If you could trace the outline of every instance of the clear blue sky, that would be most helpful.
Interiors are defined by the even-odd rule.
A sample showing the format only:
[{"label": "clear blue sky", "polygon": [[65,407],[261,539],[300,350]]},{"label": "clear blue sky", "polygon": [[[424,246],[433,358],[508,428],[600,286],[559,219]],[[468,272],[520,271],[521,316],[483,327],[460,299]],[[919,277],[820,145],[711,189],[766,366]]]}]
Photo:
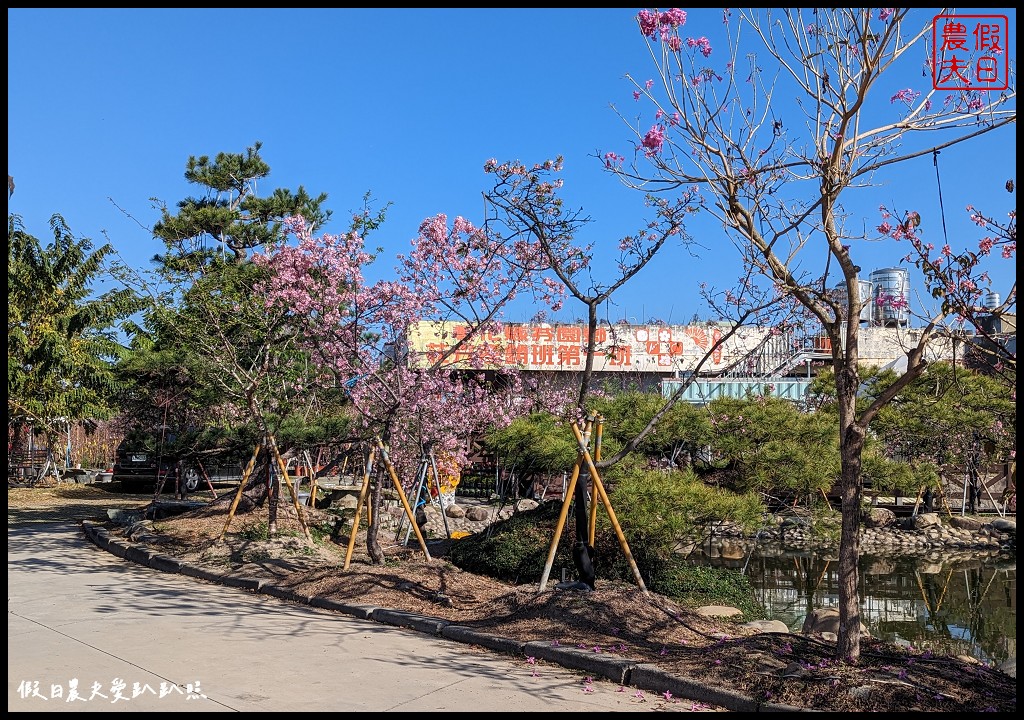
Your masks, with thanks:
[{"label": "clear blue sky", "polygon": [[[623,75],[650,77],[654,70],[634,21],[637,9],[8,9],[8,169],[17,184],[8,212],[21,215],[29,232],[45,240],[50,215],[60,212],[77,235],[113,244],[125,260],[141,268],[163,247],[144,229],[159,218],[149,198],[173,204],[194,192],[182,177],[188,156],[242,151],[258,140],[272,172],[260,189],[305,187],[311,194],[326,193],[335,218],[326,231],[343,232],[366,192],[392,205],[387,222],[371,244],[384,246],[379,272],[386,273],[395,254],[406,251],[422,219],[441,213],[481,221],[480,193],[490,185],[481,167],[488,158],[537,162],[563,154],[566,202],[594,219],[580,240],[611,246],[641,225],[642,199],[602,171],[595,154],[612,150],[631,157],[631,138],[608,104],[633,114],[631,90]],[[736,256],[715,224],[698,219],[688,227],[710,250],[699,260],[673,249],[616,296],[610,319],[655,317],[679,324],[705,312],[697,296],[698,283],[726,284],[739,273]],[[1015,205],[1003,185],[1017,174],[1015,129],[967,146],[944,151],[939,160],[948,236],[953,247],[972,246],[980,236],[963,211],[968,202],[1000,215]],[[885,188],[863,193],[865,224],[874,228],[880,202],[921,211],[930,241],[944,244],[933,160],[927,156],[887,175]],[[864,271],[895,266],[908,248],[879,241],[867,244],[857,257]],[[688,9],[687,35],[706,35],[722,49],[721,10]],[[905,77],[885,80],[878,93],[930,84],[917,67]],[[1015,279],[1015,263],[1002,261],[993,268],[1000,293]],[[1016,64],[1015,10],[970,10],[1010,15],[1010,62]],[[555,318],[566,322],[583,313],[571,304]],[[508,319],[527,320],[535,308],[519,306]],[[922,23],[937,11],[920,10]]]}]

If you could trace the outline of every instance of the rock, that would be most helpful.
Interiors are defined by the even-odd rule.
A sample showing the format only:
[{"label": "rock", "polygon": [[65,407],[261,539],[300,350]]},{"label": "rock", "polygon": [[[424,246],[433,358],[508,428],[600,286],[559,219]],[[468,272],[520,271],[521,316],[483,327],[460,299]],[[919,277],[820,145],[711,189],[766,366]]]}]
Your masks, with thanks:
[{"label": "rock", "polygon": [[742,616],[742,611],[734,607],[713,605],[696,608],[696,612],[701,615],[707,617],[733,617]]},{"label": "rock", "polygon": [[913,518],[913,525],[914,529],[920,531],[928,528],[941,527],[941,521],[940,516],[936,513],[922,513]]},{"label": "rock", "polygon": [[883,528],[888,527],[894,524],[896,520],[896,515],[892,510],[885,508],[871,508],[865,515],[863,519],[863,525],[868,528]]},{"label": "rock", "polygon": [[1016,530],[1016,522],[1005,518],[997,518],[990,523],[993,528],[1002,533],[1010,533],[1015,534]]},{"label": "rock", "polygon": [[536,501],[528,498],[522,498],[515,505],[515,512],[524,512],[536,509],[541,504]]},{"label": "rock", "polygon": [[485,521],[490,519],[490,513],[488,509],[484,507],[474,506],[466,509],[464,515],[467,520],[478,522]]},{"label": "rock", "polygon": [[136,510],[118,509],[109,509],[106,511],[109,519],[113,522],[119,525],[126,526],[139,522],[142,518],[142,513]]},{"label": "rock", "polygon": [[721,547],[720,556],[724,559],[743,559],[746,555],[746,551],[741,545],[729,542],[724,542]]},{"label": "rock", "polygon": [[754,620],[741,625],[741,627],[748,628],[758,633],[789,633],[790,631],[787,625],[780,620]]},{"label": "rock", "polygon": [[[838,637],[840,616],[839,610],[832,608],[818,608],[811,611],[805,618],[801,633],[805,635],[819,635],[831,634]],[[861,622],[860,629],[862,636],[868,636],[869,634],[865,625]]]},{"label": "rock", "polygon": [[449,518],[458,519],[462,518],[466,516],[466,510],[456,504],[452,504],[445,509],[445,513]]},{"label": "rock", "polygon": [[980,531],[985,524],[980,520],[976,518],[964,516],[957,516],[955,515],[949,518],[949,523],[952,527],[972,531]]},{"label": "rock", "polygon": [[863,685],[865,686],[858,686],[850,688],[847,692],[850,697],[857,700],[867,700],[871,694],[872,690],[871,686]]}]

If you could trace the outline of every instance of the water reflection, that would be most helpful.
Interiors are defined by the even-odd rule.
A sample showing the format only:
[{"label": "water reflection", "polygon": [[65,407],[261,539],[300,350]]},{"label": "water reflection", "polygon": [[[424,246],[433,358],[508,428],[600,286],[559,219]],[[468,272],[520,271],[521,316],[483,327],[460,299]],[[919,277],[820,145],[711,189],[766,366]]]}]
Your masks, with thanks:
[{"label": "water reflection", "polygon": [[[862,622],[874,637],[943,655],[970,655],[982,661],[997,664],[1016,655],[1016,557],[1000,554],[984,556],[950,555],[945,557],[904,555],[896,556],[862,556],[859,573]],[[760,546],[752,548],[717,544],[696,550],[689,558],[696,563],[733,568],[748,575],[769,618],[783,621],[792,631],[800,631],[807,614],[816,607],[838,607],[838,559],[833,555]]]}]

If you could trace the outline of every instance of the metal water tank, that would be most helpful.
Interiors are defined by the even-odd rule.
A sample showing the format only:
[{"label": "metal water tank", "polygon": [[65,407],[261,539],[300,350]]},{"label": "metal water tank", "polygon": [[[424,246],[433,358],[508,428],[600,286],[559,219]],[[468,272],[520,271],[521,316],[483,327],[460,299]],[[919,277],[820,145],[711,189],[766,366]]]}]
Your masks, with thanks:
[{"label": "metal water tank", "polygon": [[987,310],[992,311],[997,309],[1001,304],[1001,298],[999,294],[995,292],[988,292],[984,298],[983,303],[983,307]]},{"label": "metal water tank", "polygon": [[[869,323],[872,319],[872,314],[873,296],[872,291],[873,287],[872,282],[865,280],[858,280],[859,293],[862,304],[862,308],[859,317],[860,323]],[[845,304],[847,295],[845,283],[840,283],[835,286],[833,293],[836,300],[842,307]]]},{"label": "metal water tank", "polygon": [[869,277],[873,287],[873,323],[878,326],[889,327],[897,327],[909,324],[909,274],[906,268],[882,268],[871,272]]}]

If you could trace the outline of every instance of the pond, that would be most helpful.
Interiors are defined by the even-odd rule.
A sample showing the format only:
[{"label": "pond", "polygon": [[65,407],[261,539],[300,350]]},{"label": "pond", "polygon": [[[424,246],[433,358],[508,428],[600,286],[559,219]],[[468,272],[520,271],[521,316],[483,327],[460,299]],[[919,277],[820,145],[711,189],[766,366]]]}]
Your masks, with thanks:
[{"label": "pond", "polygon": [[[1016,554],[931,554],[926,555],[862,556],[859,567],[861,619],[873,637],[941,655],[969,655],[995,666],[1016,654]],[[800,632],[806,615],[816,607],[838,607],[838,558],[810,551],[793,551],[761,545],[738,557],[720,547],[705,547],[690,555],[693,563],[734,568],[749,576],[757,597],[771,619],[782,620],[793,632]]]}]

